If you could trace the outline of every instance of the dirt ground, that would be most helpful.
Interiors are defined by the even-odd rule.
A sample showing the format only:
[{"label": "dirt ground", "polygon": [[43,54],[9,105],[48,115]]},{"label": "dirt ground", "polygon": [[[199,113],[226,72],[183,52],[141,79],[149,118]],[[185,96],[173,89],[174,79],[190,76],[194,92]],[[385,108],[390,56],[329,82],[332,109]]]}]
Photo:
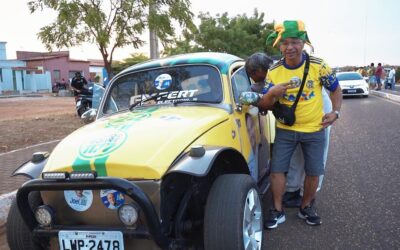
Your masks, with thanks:
[{"label": "dirt ground", "polygon": [[84,125],[80,118],[76,115],[75,106],[75,102],[73,97],[57,97],[49,95],[44,95],[41,97],[26,97],[0,98],[0,153],[2,153],[28,146],[63,138],[78,128]]}]

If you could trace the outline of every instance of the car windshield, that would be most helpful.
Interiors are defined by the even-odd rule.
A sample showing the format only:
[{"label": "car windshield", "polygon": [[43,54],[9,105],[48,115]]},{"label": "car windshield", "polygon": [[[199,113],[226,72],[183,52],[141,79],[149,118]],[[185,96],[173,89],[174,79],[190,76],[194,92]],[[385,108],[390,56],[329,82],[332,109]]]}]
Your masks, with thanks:
[{"label": "car windshield", "polygon": [[361,75],[355,72],[353,73],[354,72],[351,72],[347,73],[341,73],[336,75],[336,76],[339,81],[354,80],[361,80],[363,79]]},{"label": "car windshield", "polygon": [[223,99],[221,78],[218,70],[212,66],[200,65],[191,65],[189,66],[181,66],[161,68],[154,69],[136,72],[122,76],[113,83],[110,90],[104,107],[103,112],[109,114],[129,109],[129,107],[138,107],[152,105],[159,105],[186,102],[220,103]]}]

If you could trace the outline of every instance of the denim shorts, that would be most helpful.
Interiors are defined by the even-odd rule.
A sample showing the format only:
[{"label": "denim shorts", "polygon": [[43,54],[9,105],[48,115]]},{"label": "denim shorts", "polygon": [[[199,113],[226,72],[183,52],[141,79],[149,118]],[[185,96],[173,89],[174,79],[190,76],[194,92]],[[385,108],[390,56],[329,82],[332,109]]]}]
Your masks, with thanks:
[{"label": "denim shorts", "polygon": [[324,156],[325,134],[325,128],[317,132],[308,133],[286,130],[277,128],[276,131],[275,141],[272,154],[271,165],[271,173],[288,173],[291,158],[298,144],[302,147],[304,159],[304,164],[305,172],[307,176],[318,176],[324,174]]}]

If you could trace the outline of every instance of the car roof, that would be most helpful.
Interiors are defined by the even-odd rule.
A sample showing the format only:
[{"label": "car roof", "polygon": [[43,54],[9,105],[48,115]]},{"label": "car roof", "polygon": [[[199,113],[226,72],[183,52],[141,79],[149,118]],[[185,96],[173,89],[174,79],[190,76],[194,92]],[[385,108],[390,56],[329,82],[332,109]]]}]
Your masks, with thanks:
[{"label": "car roof", "polygon": [[238,61],[243,61],[243,59],[233,55],[225,53],[207,52],[200,52],[198,53],[192,53],[177,55],[169,57],[147,61],[142,63],[131,66],[120,73],[121,74],[128,72],[146,69],[164,67],[180,65],[195,64],[209,64],[217,67],[222,73],[226,74],[231,64]]}]

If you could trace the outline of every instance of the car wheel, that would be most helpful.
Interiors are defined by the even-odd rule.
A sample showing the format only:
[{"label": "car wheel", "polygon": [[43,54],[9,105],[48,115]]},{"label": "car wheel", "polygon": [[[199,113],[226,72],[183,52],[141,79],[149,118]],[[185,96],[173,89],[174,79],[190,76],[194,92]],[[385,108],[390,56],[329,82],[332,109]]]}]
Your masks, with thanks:
[{"label": "car wheel", "polygon": [[204,245],[206,250],[235,249],[261,249],[263,241],[263,226],[262,203],[255,183],[249,175],[239,174],[229,174],[218,177],[212,186],[207,201],[205,210],[204,229]]},{"label": "car wheel", "polygon": [[[31,232],[24,222],[17,206],[15,197],[11,205],[7,219],[7,224],[6,228],[7,240],[10,249],[15,250],[23,250],[27,249],[38,250],[47,249],[48,243],[48,239],[34,239]],[[39,192],[32,192],[29,196],[29,201],[32,208],[35,208],[42,204]]]},{"label": "car wheel", "polygon": [[368,95],[364,95],[361,97],[365,98],[368,98]]}]

